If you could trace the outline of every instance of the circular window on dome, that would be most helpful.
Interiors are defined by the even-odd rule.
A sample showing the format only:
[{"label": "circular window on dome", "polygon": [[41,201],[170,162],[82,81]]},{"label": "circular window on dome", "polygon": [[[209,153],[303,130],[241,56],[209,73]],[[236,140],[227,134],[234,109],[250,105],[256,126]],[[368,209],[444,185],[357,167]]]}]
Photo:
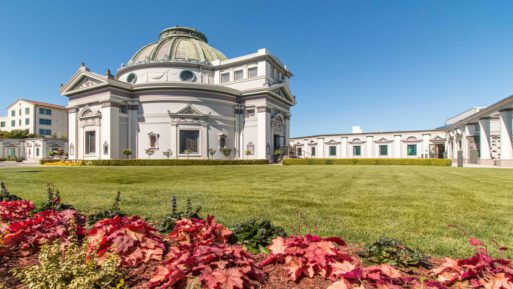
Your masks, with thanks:
[{"label": "circular window on dome", "polygon": [[183,81],[193,82],[196,81],[196,77],[194,73],[192,71],[188,70],[183,70],[180,74],[180,79]]},{"label": "circular window on dome", "polygon": [[127,77],[127,82],[133,84],[135,84],[136,80],[137,82],[137,78],[136,74],[132,73],[130,73]]}]

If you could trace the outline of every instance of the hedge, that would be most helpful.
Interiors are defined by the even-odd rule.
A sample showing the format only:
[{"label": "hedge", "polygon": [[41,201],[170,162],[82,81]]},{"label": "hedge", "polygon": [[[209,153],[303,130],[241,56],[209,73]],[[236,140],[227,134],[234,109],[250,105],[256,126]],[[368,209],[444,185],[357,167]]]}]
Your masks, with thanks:
[{"label": "hedge", "polygon": [[451,166],[453,162],[449,159],[421,159],[417,158],[413,159],[373,158],[332,159],[324,159],[306,158],[304,159],[296,158],[294,159],[287,159],[283,160],[283,165],[407,165],[430,166]]},{"label": "hedge", "polygon": [[179,166],[202,165],[248,165],[267,164],[270,162],[266,159],[252,160],[197,160],[177,159],[140,159],[117,159],[115,160],[97,160],[85,161],[85,165],[100,166]]},{"label": "hedge", "polygon": [[62,161],[61,159],[41,159],[39,162],[39,163],[44,165],[44,164],[48,163],[52,163]]}]

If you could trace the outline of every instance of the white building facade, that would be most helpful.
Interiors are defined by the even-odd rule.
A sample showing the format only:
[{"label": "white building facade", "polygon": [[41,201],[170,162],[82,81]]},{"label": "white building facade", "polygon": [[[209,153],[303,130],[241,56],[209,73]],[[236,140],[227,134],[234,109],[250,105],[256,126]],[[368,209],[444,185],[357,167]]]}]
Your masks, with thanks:
[{"label": "white building facade", "polygon": [[142,47],[114,76],[108,71],[104,76],[93,72],[83,65],[61,89],[61,94],[68,97],[69,159],[114,159],[125,158],[123,152],[126,148],[132,151],[131,158],[242,159],[271,159],[274,150],[286,148],[289,140],[290,109],[295,103],[295,98],[290,91],[288,82],[293,75],[279,60],[263,48],[252,54],[229,59],[209,44],[204,34],[194,29],[183,27],[172,27],[161,32],[159,40]]},{"label": "white building facade", "polygon": [[294,149],[295,156],[301,158],[445,158],[445,152],[446,132],[443,130],[424,130],[422,131],[411,131],[379,132],[326,135],[319,135],[295,138],[291,139],[291,145]]},{"label": "white building facade", "polygon": [[68,131],[68,116],[67,110],[65,107],[53,104],[24,99],[20,99],[11,104],[7,109],[7,116],[0,117],[0,131],[27,130],[30,134],[34,134],[43,137],[66,138]]}]

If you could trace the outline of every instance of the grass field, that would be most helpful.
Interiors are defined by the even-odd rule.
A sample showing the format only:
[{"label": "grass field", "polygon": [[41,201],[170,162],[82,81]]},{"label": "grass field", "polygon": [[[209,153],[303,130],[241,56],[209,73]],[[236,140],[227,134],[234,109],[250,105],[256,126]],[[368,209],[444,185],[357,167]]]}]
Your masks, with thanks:
[{"label": "grass field", "polygon": [[0,180],[5,181],[11,192],[39,203],[45,199],[45,184],[53,182],[61,192],[64,202],[71,203],[84,212],[89,213],[109,207],[117,190],[122,191],[122,208],[129,213],[157,220],[169,211],[169,200],[172,195],[178,196],[179,206],[184,207],[186,198],[191,198],[193,205],[202,205],[204,213],[215,214],[220,221],[228,225],[254,217],[267,217],[293,233],[300,227],[311,228],[316,234],[341,236],[352,242],[370,242],[382,235],[399,239],[432,255],[464,256],[471,251],[462,232],[447,227],[452,224],[491,244],[492,239],[513,248],[513,170],[499,169],[470,169],[446,167],[386,166],[261,166],[140,167],[72,167],[8,168],[0,169]]}]

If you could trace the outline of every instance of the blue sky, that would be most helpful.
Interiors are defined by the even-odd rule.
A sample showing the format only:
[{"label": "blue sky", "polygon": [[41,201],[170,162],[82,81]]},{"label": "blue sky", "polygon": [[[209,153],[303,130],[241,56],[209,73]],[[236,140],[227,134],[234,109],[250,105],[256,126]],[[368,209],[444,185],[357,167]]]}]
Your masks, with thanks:
[{"label": "blue sky", "polygon": [[292,110],[291,136],[350,131],[352,125],[360,125],[366,131],[434,128],[443,124],[446,118],[472,107],[487,105],[513,94],[513,1],[233,1],[10,1],[2,3],[0,13],[0,107],[4,108],[17,98],[27,98],[62,104],[67,100],[58,94],[59,85],[69,79],[83,61],[94,71],[102,73],[108,68],[114,71],[142,46],[157,39],[159,32],[166,27],[178,25],[195,27],[207,35],[209,43],[230,57],[241,56],[265,47],[280,58],[295,73],[290,85],[299,102]]}]

